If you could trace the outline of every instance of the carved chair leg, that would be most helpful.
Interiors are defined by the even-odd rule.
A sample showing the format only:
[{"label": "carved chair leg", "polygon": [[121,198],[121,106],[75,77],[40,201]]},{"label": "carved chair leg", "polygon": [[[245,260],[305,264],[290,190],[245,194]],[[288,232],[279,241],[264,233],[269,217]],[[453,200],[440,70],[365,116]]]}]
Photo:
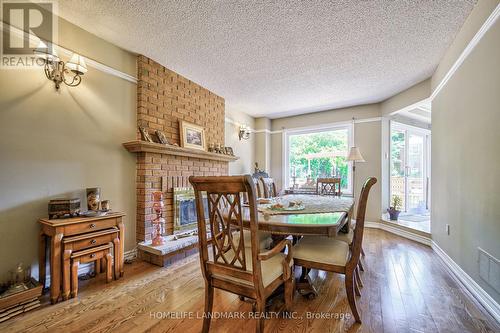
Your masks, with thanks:
[{"label": "carved chair leg", "polygon": [[213,304],[214,289],[213,286],[212,286],[207,283],[205,289],[205,300],[204,315],[202,331],[204,333],[208,333],[209,331],[211,320],[211,316]]},{"label": "carved chair leg", "polygon": [[356,306],[356,302],[354,292],[354,279],[353,272],[347,272],[345,276],[345,280],[346,292],[348,300],[348,302],[356,322],[361,324],[361,320]]},{"label": "carved chair leg", "polygon": [[256,309],[257,315],[256,313],[257,318],[256,327],[255,333],[264,333],[264,326],[265,314],[264,316],[265,310],[265,306],[266,302],[265,299],[258,299],[256,303]]},{"label": "carved chair leg", "polygon": [[285,299],[285,311],[289,312],[292,311],[293,302],[293,298],[295,290],[295,280],[293,276],[286,281],[285,282],[285,291],[284,295]]},{"label": "carved chair leg", "polygon": [[361,289],[362,287],[363,289],[364,285],[359,272],[359,266],[356,266],[355,271],[355,276],[357,284]]}]

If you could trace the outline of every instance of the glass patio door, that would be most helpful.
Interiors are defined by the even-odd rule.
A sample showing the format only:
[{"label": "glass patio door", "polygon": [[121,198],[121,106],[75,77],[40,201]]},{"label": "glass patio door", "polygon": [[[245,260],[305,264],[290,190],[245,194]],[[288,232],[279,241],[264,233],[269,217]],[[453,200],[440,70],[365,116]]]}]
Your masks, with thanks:
[{"label": "glass patio door", "polygon": [[429,131],[419,129],[398,123],[392,121],[391,128],[391,205],[394,196],[399,196],[402,200],[402,210],[408,213],[415,214],[425,214],[429,209],[429,192],[430,188],[429,159],[429,147],[430,135]]}]

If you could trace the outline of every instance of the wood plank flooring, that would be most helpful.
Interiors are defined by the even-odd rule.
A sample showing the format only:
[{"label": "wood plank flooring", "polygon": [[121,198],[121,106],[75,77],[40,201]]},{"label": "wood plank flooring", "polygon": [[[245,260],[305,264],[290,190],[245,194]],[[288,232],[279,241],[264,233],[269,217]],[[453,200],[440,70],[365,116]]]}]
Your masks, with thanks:
[{"label": "wood plank flooring", "polygon": [[[275,313],[269,312],[265,325],[266,332],[457,332],[500,332],[500,328],[457,283],[447,272],[439,258],[427,247],[381,230],[366,229],[364,247],[366,253],[365,268],[362,278],[364,283],[358,303],[363,321],[362,325],[354,324],[346,298],[342,276],[318,271],[312,271],[313,280],[321,295],[315,299],[309,301],[296,293],[293,313],[287,318],[275,317]],[[78,298],[52,305],[46,303],[42,308],[0,324],[0,332],[178,332],[187,333],[201,331],[204,297],[204,283],[200,272],[198,258],[195,254],[167,268],[161,268],[142,262],[125,266],[125,279],[106,284],[104,275],[80,283]],[[251,304],[241,301],[234,295],[216,290],[213,310],[219,315],[225,314],[226,318],[216,318],[212,320],[211,332],[253,332],[256,323],[249,316]],[[277,298],[270,308],[270,312],[280,307],[281,300]]]}]

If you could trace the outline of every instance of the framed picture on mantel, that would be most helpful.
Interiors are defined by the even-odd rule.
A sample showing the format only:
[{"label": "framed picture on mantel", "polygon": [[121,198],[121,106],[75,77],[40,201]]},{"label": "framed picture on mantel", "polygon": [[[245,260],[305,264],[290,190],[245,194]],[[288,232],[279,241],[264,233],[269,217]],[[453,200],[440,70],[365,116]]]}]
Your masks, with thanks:
[{"label": "framed picture on mantel", "polygon": [[198,149],[201,150],[206,150],[205,131],[203,127],[185,121],[179,120],[180,137],[181,147]]}]

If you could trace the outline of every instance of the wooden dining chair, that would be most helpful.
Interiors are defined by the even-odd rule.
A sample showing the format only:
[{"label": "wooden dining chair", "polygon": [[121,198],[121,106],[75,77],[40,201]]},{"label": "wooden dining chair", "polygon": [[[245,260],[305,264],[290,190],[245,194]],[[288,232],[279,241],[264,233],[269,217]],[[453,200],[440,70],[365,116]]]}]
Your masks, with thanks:
[{"label": "wooden dining chair", "polygon": [[318,178],[316,184],[316,193],[319,195],[328,195],[341,196],[341,178]]},{"label": "wooden dining chair", "polygon": [[261,198],[262,197],[262,193],[260,184],[259,183],[259,179],[257,178],[252,177],[252,179],[254,183],[256,190],[256,192],[257,198]]},{"label": "wooden dining chair", "polygon": [[[280,285],[284,284],[285,294],[285,309],[290,312],[294,289],[292,247],[290,240],[283,240],[273,248],[264,252],[259,248],[258,227],[258,218],[254,184],[250,175],[245,176],[199,177],[192,176],[188,179],[194,188],[197,213],[200,258],[201,268],[205,282],[205,299],[204,316],[202,332],[208,332],[212,315],[214,288],[224,290],[254,300],[255,311],[263,315],[257,316],[256,332],[263,332],[265,305],[266,300]],[[250,221],[249,227],[251,247],[247,247],[245,243],[248,239],[244,236],[243,221],[243,216]],[[248,208],[242,209],[242,193],[246,193],[248,197]],[[205,205],[208,205],[208,216],[205,216]],[[207,229],[211,236],[210,241],[207,236]],[[286,248],[286,254],[281,252]]]},{"label": "wooden dining chair", "polygon": [[264,198],[276,197],[277,195],[277,191],[275,182],[273,178],[270,178],[260,177],[260,180],[262,185]]},{"label": "wooden dining chair", "polygon": [[355,271],[359,262],[363,237],[365,217],[368,196],[371,188],[378,180],[374,177],[370,177],[365,182],[361,191],[358,204],[356,225],[354,231],[352,245],[351,247],[345,242],[324,236],[304,236],[300,242],[293,249],[293,255],[295,264],[302,267],[302,269],[316,269],[333,272],[345,275],[345,285],[348,302],[356,322],[361,323],[361,319],[356,306],[356,302],[354,293],[355,283]]}]

